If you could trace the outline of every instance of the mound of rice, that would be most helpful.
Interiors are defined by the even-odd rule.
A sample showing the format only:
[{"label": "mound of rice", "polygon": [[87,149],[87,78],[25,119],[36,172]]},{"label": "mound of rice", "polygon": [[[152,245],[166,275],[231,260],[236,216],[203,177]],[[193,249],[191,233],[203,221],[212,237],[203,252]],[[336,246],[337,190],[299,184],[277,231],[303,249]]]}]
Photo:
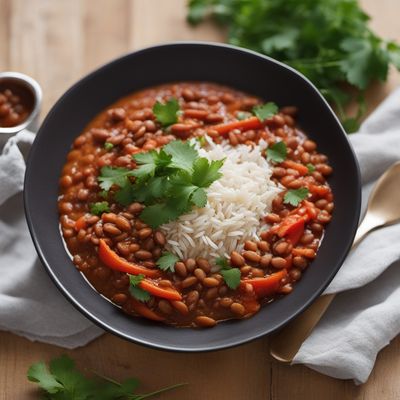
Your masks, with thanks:
[{"label": "mound of rice", "polygon": [[267,147],[267,143],[263,141],[253,148],[246,145],[240,145],[233,147],[227,141],[216,145],[211,139],[207,138],[207,145],[203,148],[198,148],[199,154],[209,160],[226,159],[221,169],[222,177],[211,185],[207,190],[208,202],[204,208],[194,209],[191,213],[183,215],[177,220],[164,225],[160,228],[167,237],[167,249],[183,259],[201,257],[212,259],[221,256],[228,256],[234,250],[241,250],[242,244],[247,240],[258,239],[257,232],[259,232],[262,224],[261,218],[270,212],[272,200],[280,190],[271,180],[272,168],[265,158],[260,153]]}]

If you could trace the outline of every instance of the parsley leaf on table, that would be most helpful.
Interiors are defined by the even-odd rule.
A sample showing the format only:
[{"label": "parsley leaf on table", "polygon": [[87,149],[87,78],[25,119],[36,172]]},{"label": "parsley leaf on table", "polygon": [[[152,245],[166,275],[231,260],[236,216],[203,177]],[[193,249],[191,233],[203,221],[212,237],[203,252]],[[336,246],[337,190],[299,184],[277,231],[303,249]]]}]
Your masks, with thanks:
[{"label": "parsley leaf on table", "polygon": [[166,252],[162,254],[162,255],[157,261],[156,263],[159,268],[164,271],[176,272],[175,271],[175,263],[179,261],[179,257],[169,252]]},{"label": "parsley leaf on table", "polygon": [[38,383],[39,386],[46,391],[51,394],[56,393],[63,390],[63,385],[57,381],[55,377],[48,371],[47,367],[44,362],[39,362],[32,365],[27,372],[27,376],[30,381]]},{"label": "parsley leaf on table", "polygon": [[109,205],[107,201],[104,201],[100,202],[92,203],[90,206],[90,213],[94,215],[98,215],[98,216],[105,212],[109,212],[110,210]]},{"label": "parsley leaf on table", "polygon": [[228,260],[224,257],[218,257],[215,261],[216,264],[221,267],[220,271],[219,271],[223,277],[225,282],[229,288],[234,289],[236,289],[240,284],[241,273],[239,269],[237,268],[233,268],[229,265]]},{"label": "parsley leaf on table", "polygon": [[266,151],[268,161],[273,161],[277,163],[283,162],[286,159],[287,155],[287,148],[286,144],[282,141],[279,141],[268,147]]},{"label": "parsley leaf on table", "polygon": [[272,102],[269,102],[262,105],[260,105],[253,107],[253,114],[262,122],[270,118],[278,112],[278,108],[276,104]]},{"label": "parsley leaf on table", "polygon": [[146,302],[146,301],[150,300],[151,296],[150,293],[138,286],[140,283],[145,277],[142,273],[138,275],[129,275],[130,286],[129,287],[129,291],[133,297],[142,302]]},{"label": "parsley leaf on table", "polygon": [[288,190],[284,196],[284,203],[289,204],[293,206],[298,206],[298,204],[302,201],[308,197],[309,192],[308,188],[304,188],[294,189]]},{"label": "parsley leaf on table", "polygon": [[[349,119],[343,107],[352,100],[356,100],[359,93],[363,94],[366,87],[375,80],[386,81],[388,74],[389,63],[400,69],[400,48],[397,43],[381,38],[372,31],[368,24],[370,18],[362,9],[358,0],[189,0],[187,19],[189,23],[198,24],[209,16],[226,30],[228,43],[263,53],[289,65],[301,72],[313,82],[327,100],[335,106],[340,118],[349,132],[356,130],[363,112]],[[346,90],[349,83],[355,90]]]},{"label": "parsley leaf on table", "polygon": [[55,400],[120,400],[124,399],[139,400],[152,397],[164,392],[183,386],[185,384],[178,384],[167,387],[145,394],[135,394],[134,391],[139,387],[139,381],[135,378],[129,378],[120,383],[114,380],[94,372],[95,378],[87,378],[76,369],[74,361],[66,355],[51,360],[49,370],[44,362],[39,362],[31,365],[28,370],[27,377],[29,381],[37,383],[46,395],[46,399]]},{"label": "parsley leaf on table", "polygon": [[167,102],[163,103],[157,101],[153,107],[153,114],[155,115],[156,119],[162,126],[167,127],[177,122],[178,120],[178,116],[177,114],[180,109],[178,101],[174,98],[170,98]]}]

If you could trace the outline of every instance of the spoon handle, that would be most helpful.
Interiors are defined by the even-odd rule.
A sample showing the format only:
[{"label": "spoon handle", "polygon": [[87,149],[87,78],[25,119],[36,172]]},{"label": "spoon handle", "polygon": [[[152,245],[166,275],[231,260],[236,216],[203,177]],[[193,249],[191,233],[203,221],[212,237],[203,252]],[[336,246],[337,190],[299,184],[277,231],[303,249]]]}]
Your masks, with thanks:
[{"label": "spoon handle", "polygon": [[[313,329],[320,320],[335,297],[335,294],[327,294],[319,297],[301,314],[289,323],[280,331],[271,338],[270,343],[270,354],[276,359],[283,362],[290,363],[296,355],[302,344],[310,334]],[[378,226],[382,225],[382,221],[373,215],[367,213],[365,216],[356,233],[352,248],[358,245],[365,235]]]}]

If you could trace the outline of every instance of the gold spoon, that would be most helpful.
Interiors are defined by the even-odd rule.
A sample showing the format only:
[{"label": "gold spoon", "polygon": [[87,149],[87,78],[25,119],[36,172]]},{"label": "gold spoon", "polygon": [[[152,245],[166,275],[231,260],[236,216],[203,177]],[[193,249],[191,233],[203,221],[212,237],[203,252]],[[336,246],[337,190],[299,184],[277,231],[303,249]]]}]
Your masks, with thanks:
[{"label": "gold spoon", "polygon": [[[370,195],[366,213],[356,233],[352,248],[353,248],[371,231],[400,221],[400,161],[390,167],[379,179]],[[334,298],[336,294],[328,294],[320,297],[316,300],[301,314],[270,339],[270,354],[276,359],[286,363],[290,363],[296,355],[302,344],[322,317]]]}]

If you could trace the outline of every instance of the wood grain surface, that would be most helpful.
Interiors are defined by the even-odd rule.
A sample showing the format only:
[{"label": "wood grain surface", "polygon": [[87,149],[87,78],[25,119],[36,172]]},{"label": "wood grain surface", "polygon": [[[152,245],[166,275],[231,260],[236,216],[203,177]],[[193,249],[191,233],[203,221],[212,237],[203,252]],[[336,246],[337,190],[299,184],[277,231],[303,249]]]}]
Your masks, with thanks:
[{"label": "wood grain surface", "polygon": [[[289,367],[278,363],[269,356],[267,338],[236,348],[223,351],[196,355],[161,352],[138,346],[106,334],[85,347],[70,351],[46,344],[35,343],[6,332],[0,332],[0,399],[40,399],[40,392],[26,380],[26,370],[31,363],[66,353],[75,358],[80,367],[93,369],[117,379],[136,376],[143,381],[143,391],[178,382],[189,382],[188,386],[159,397],[160,399],[223,400],[351,400],[400,400],[400,338],[396,339],[379,354],[376,365],[367,384],[357,387],[351,382],[329,378],[302,366]],[[74,81],[95,68],[119,55],[144,46],[168,41],[192,39],[222,41],[224,34],[211,25],[206,24],[194,29],[185,24],[185,0],[0,0],[0,70],[15,70],[29,74],[39,81],[44,91],[43,117],[55,101]],[[361,3],[373,18],[372,26],[380,35],[400,41],[399,0],[365,0]],[[400,82],[399,74],[391,70],[389,82],[384,85],[374,84],[368,92],[369,112]]]}]

